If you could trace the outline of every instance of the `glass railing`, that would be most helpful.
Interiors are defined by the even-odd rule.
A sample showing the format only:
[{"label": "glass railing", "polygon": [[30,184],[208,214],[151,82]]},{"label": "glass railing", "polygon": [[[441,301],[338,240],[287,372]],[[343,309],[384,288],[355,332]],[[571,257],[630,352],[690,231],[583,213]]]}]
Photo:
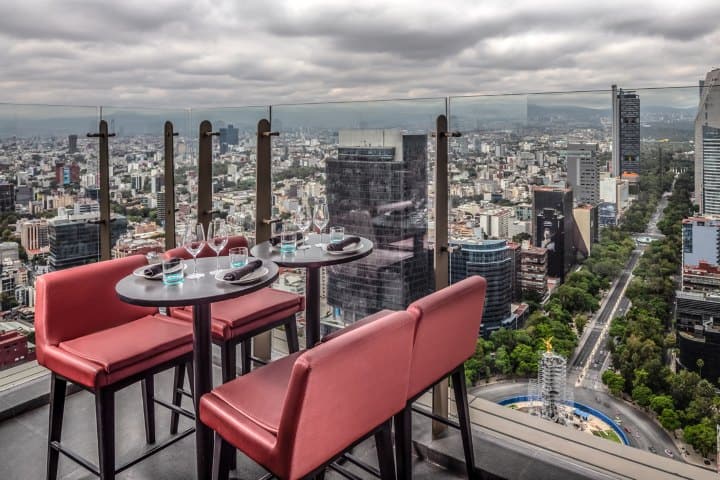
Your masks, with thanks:
[{"label": "glass railing", "polygon": [[[450,261],[447,272],[450,284],[477,273],[489,279],[489,289],[482,334],[487,336],[499,328],[523,328],[528,305],[537,306],[575,268],[587,259],[605,227],[628,222],[629,206],[647,201],[646,190],[667,186],[673,171],[692,168],[697,152],[698,87],[656,89],[617,89],[614,102],[612,90],[542,94],[454,97],[412,100],[201,109],[147,109],[0,105],[0,206],[4,204],[3,184],[13,185],[13,212],[2,212],[2,293],[3,321],[32,336],[33,279],[42,272],[100,260],[100,228],[96,222],[99,202],[99,139],[85,136],[98,131],[98,119],[109,122],[110,205],[113,217],[109,230],[114,256],[165,248],[167,238],[176,239],[188,220],[198,219],[200,200],[209,205],[209,214],[226,219],[235,232],[254,240],[257,220],[276,220],[274,230],[312,218],[318,206],[327,205],[330,226],[344,226],[347,233],[369,237],[375,244],[375,252],[364,260],[325,269],[321,277],[321,316],[323,335],[381,309],[399,309],[436,288],[435,227],[438,216],[447,216]],[[446,114],[450,131],[461,134],[448,140],[448,206],[439,211],[435,196],[436,120]],[[270,178],[257,178],[257,127],[262,118],[271,122]],[[198,170],[199,124],[206,120],[212,123],[211,175],[202,181]],[[165,191],[164,124],[173,123],[173,191]],[[305,281],[303,270],[285,270],[274,287],[304,293]],[[270,188],[272,203],[269,218],[258,219],[256,200],[258,182]],[[16,259],[7,242],[21,243]],[[167,214],[174,215],[174,229],[166,228]],[[199,190],[209,192],[210,199],[198,199]],[[568,328],[561,333],[577,337],[579,332]],[[162,211],[171,200],[175,212]],[[532,337],[532,349],[543,339]],[[711,121],[698,124],[715,128]]]}]

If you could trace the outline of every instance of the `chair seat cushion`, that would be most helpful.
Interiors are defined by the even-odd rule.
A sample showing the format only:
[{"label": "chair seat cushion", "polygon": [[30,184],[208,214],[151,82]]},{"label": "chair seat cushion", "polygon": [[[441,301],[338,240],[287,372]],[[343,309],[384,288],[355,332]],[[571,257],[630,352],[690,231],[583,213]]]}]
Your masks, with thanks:
[{"label": "chair seat cushion", "polygon": [[[270,288],[265,288],[251,294],[211,304],[211,310],[212,322],[211,327],[213,338],[221,340],[226,340],[261,329],[265,325],[272,324],[304,310],[304,297],[292,293]],[[173,317],[186,321],[192,321],[192,307],[186,307],[182,309],[172,309],[171,313]]]},{"label": "chair seat cushion", "polygon": [[192,329],[187,323],[162,315],[146,315],[132,322],[59,343],[58,348],[67,353],[98,365],[107,374],[111,374],[130,366],[142,362],[166,352],[185,345],[192,346]]}]

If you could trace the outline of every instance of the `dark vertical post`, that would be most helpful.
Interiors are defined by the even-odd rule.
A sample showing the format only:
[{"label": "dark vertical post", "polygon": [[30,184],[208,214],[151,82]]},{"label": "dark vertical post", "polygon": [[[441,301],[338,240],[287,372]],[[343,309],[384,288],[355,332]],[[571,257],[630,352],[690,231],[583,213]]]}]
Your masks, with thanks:
[{"label": "dark vertical post", "polygon": [[[448,139],[446,135],[448,130],[448,124],[446,115],[439,115],[436,122],[436,161],[435,184],[435,233],[434,246],[435,290],[440,290],[448,285],[448,253],[447,249],[448,241]],[[437,384],[433,389],[433,413],[444,417],[448,417],[448,383],[446,379]],[[439,422],[433,421],[432,428],[433,437],[436,438],[446,432],[447,426]]]},{"label": "dark vertical post", "polygon": [[99,163],[100,185],[99,197],[100,219],[100,259],[104,261],[111,259],[111,245],[110,200],[109,189],[110,191],[109,158],[109,140],[108,123],[104,120],[99,121]]},{"label": "dark vertical post", "polygon": [[202,224],[206,232],[212,216],[212,125],[210,121],[205,120],[201,122],[199,129],[198,150],[198,222]]},{"label": "dark vertical post", "polygon": [[[271,233],[271,224],[266,221],[271,219],[272,209],[271,155],[271,123],[266,119],[262,119],[258,122],[257,133],[257,148],[256,183],[255,242],[259,243],[269,240]],[[264,360],[269,360],[271,355],[272,332],[266,332],[253,338],[254,355]],[[242,354],[245,355],[245,347]]]},{"label": "dark vertical post", "polygon": [[213,432],[200,420],[199,407],[201,397],[212,389],[211,335],[210,330],[210,323],[211,317],[209,304],[194,305],[193,316],[193,367],[193,400],[195,409],[196,435],[196,448],[197,476],[198,480],[209,480],[211,472],[213,445]]},{"label": "dark vertical post", "polygon": [[165,217],[165,249],[168,250],[175,248],[176,244],[175,210],[174,153],[174,137],[178,134],[174,132],[172,121],[166,121],[164,127],[164,173]]}]

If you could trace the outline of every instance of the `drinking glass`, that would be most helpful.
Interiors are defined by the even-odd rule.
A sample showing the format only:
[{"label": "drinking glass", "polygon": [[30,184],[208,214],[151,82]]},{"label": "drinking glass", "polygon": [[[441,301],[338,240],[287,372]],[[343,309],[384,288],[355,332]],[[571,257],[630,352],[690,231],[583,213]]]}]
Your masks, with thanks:
[{"label": "drinking glass", "polygon": [[313,221],[314,225],[318,228],[320,236],[320,243],[315,246],[322,246],[322,232],[327,226],[329,222],[329,214],[327,206],[325,203],[320,203],[315,209],[313,217]]},{"label": "drinking glass", "polygon": [[194,264],[193,273],[187,276],[188,279],[195,279],[203,277],[205,273],[197,273],[197,256],[204,246],[205,237],[203,225],[200,223],[194,224],[189,222],[186,227],[185,234],[183,238],[183,243],[184,247],[189,254],[193,256]]},{"label": "drinking glass", "polygon": [[330,228],[330,242],[333,243],[337,243],[341,242],[344,238],[344,227],[340,226],[335,226]]},{"label": "drinking glass", "polygon": [[163,275],[162,280],[165,285],[175,285],[182,284],[184,280],[184,264],[182,260],[177,258],[172,258],[161,262]]},{"label": "drinking glass", "polygon": [[229,256],[230,264],[231,268],[238,268],[243,266],[247,264],[248,254],[248,247],[234,247],[229,250]]},{"label": "drinking glass", "polygon": [[[306,234],[312,225],[313,221],[312,216],[308,215],[305,209],[300,205],[294,215],[294,220],[295,224],[302,233],[305,241]],[[309,245],[303,245],[298,248],[302,249],[309,248]]]},{"label": "drinking glass", "polygon": [[285,223],[283,227],[281,235],[281,253],[286,254],[291,254],[295,252],[297,245],[297,234],[298,230],[296,226],[290,223]]},{"label": "drinking glass", "polygon": [[228,242],[228,233],[225,221],[221,219],[215,219],[210,222],[207,235],[207,244],[216,252],[216,269],[210,273],[214,274],[220,271],[219,260],[220,252],[224,249]]}]

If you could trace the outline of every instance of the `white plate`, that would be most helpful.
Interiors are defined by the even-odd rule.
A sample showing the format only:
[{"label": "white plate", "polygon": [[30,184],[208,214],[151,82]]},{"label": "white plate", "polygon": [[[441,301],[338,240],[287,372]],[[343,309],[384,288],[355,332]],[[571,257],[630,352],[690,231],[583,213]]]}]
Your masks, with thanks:
[{"label": "white plate", "polygon": [[243,284],[252,283],[260,279],[269,273],[268,267],[261,267],[251,273],[246,275],[240,279],[235,281],[227,281],[222,278],[228,272],[235,269],[225,269],[221,270],[214,275],[216,280],[224,283],[236,285]]},{"label": "white plate", "polygon": [[[139,277],[144,278],[150,280],[162,280],[163,277],[162,272],[154,276],[148,276],[144,275],[143,271],[147,268],[148,268],[148,265],[141,267],[133,271],[133,275]],[[183,263],[183,270],[187,269],[188,265],[184,260]]]},{"label": "white plate", "polygon": [[362,249],[362,241],[361,241],[354,244],[352,244],[346,247],[341,251],[332,251],[327,249],[328,244],[323,244],[322,249],[327,253],[331,255],[342,255],[356,252]]}]

